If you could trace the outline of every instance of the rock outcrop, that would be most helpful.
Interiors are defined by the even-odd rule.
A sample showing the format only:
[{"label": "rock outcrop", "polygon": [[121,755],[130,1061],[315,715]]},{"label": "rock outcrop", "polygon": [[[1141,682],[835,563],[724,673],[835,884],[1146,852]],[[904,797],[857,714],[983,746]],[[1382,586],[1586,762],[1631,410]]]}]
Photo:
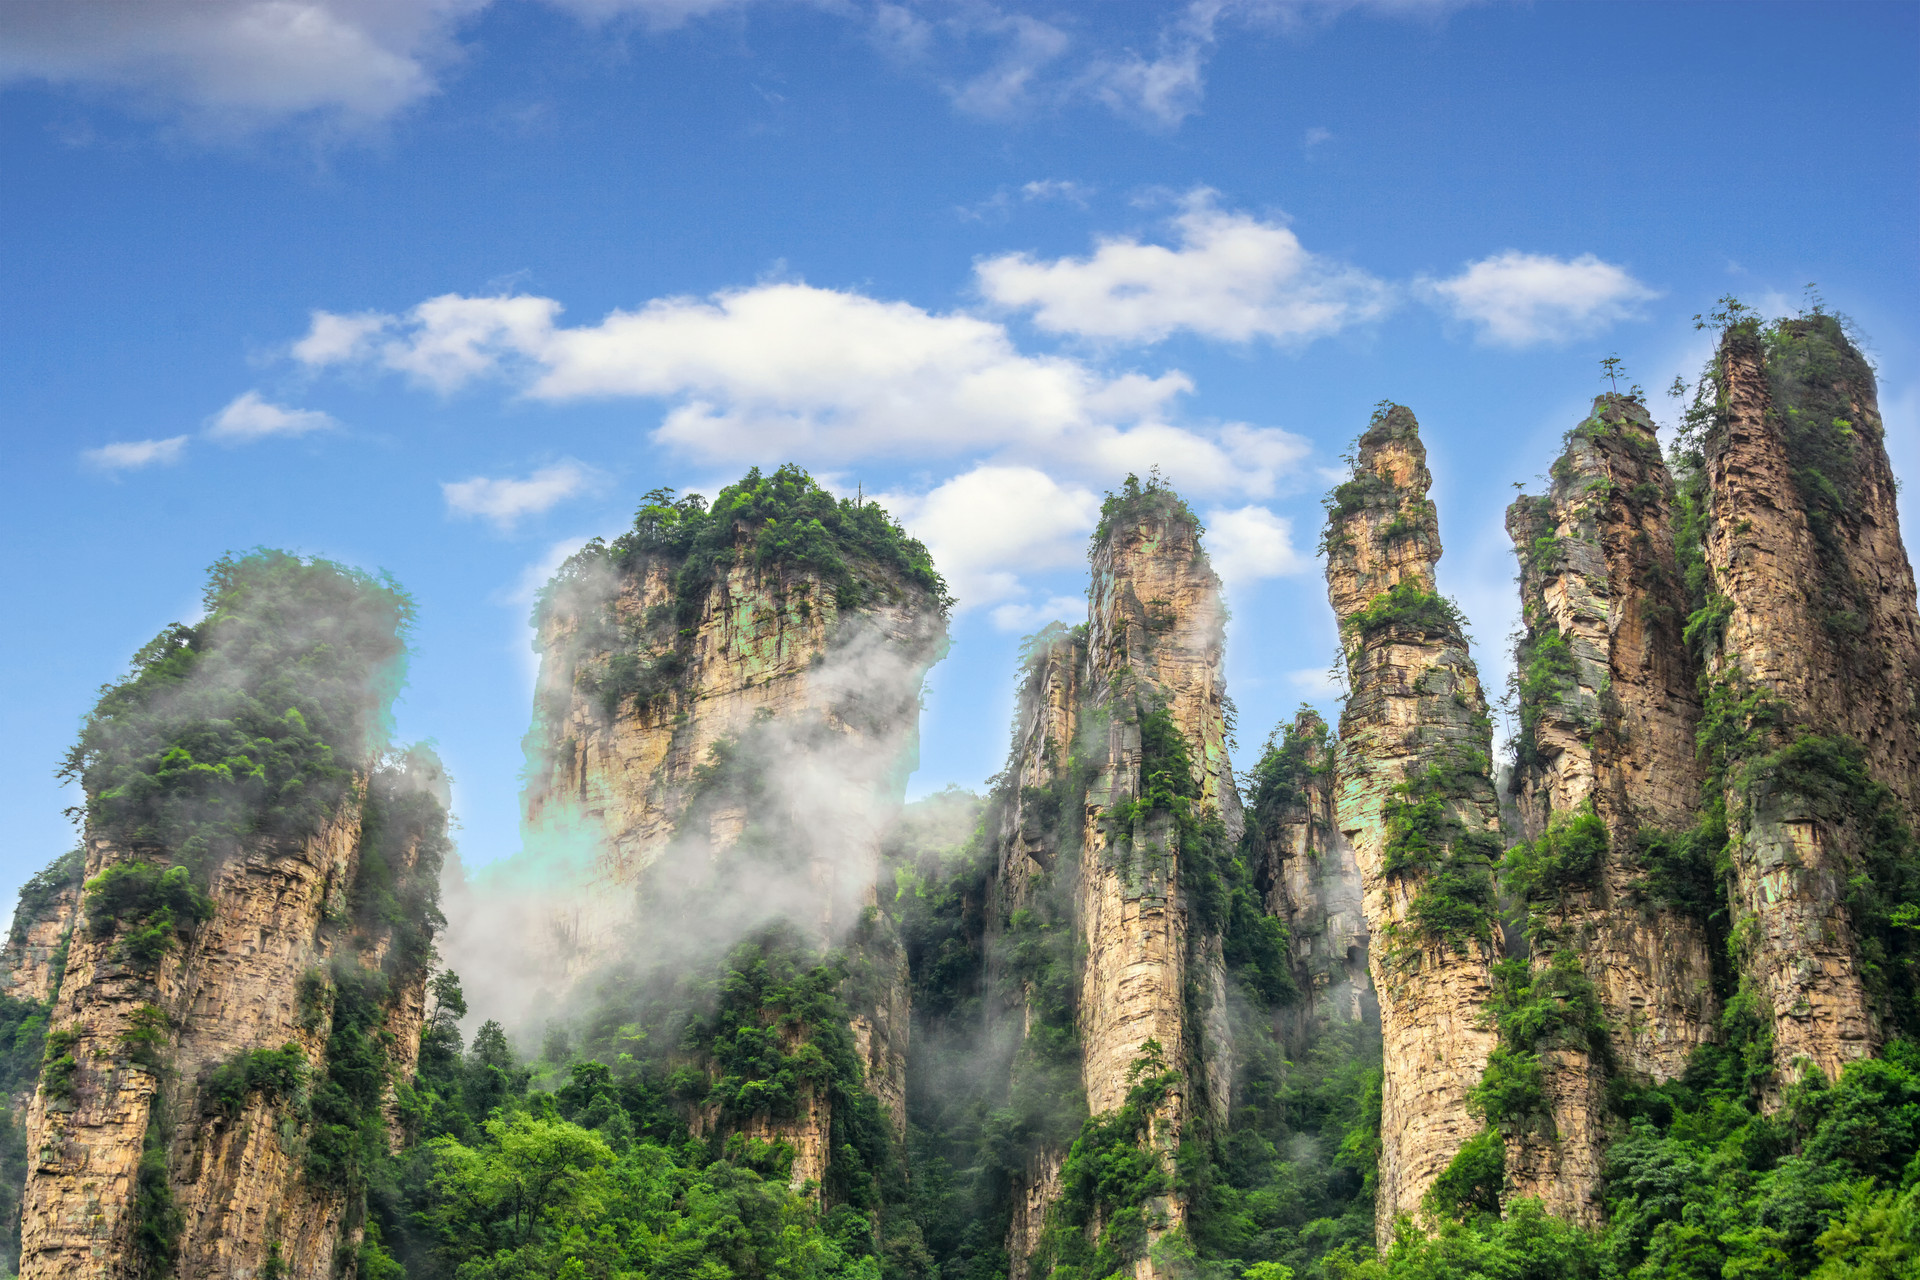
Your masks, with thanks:
[{"label": "rock outcrop", "polygon": [[0,954],[0,990],[13,998],[38,1003],[50,1001],[55,995],[78,913],[86,860],[84,848],[75,847],[30,879],[20,892],[5,949]]},{"label": "rock outcrop", "polygon": [[[560,947],[542,945],[513,963],[545,966],[549,990],[559,994],[595,966],[619,960],[642,915],[666,911],[695,921],[708,949],[679,958],[686,967],[719,963],[727,945],[778,922],[796,927],[821,954],[859,928],[877,994],[851,1007],[851,1029],[868,1084],[903,1133],[908,982],[897,942],[872,915],[884,830],[899,806],[916,753],[919,700],[925,672],[946,651],[945,596],[924,555],[875,504],[838,503],[795,468],[724,489],[710,513],[697,498],[644,506],[634,532],[609,547],[596,542],[570,560],[542,598],[536,644],[541,654],[524,809],[529,856],[501,870],[500,884],[521,877],[547,894]],[[831,1101],[810,1095],[793,1120],[751,1119],[738,1131],[794,1145],[794,1182],[821,1182],[830,1156]],[[460,956],[494,944],[479,936],[449,947],[462,970],[486,962]]]},{"label": "rock outcrop", "polygon": [[1482,1123],[1468,1110],[1467,1093],[1480,1080],[1495,1038],[1483,1013],[1490,993],[1490,966],[1503,952],[1496,923],[1492,864],[1501,856],[1498,805],[1490,779],[1491,721],[1457,611],[1436,592],[1434,570],[1441,548],[1425,452],[1411,411],[1384,405],[1360,439],[1352,475],[1331,496],[1325,540],[1329,597],[1340,624],[1350,690],[1339,728],[1334,825],[1352,847],[1362,881],[1373,983],[1380,1005],[1384,1058],[1378,1223],[1383,1242],[1396,1215],[1419,1213],[1425,1192]]},{"label": "rock outcrop", "polygon": [[1643,829],[1676,833],[1694,822],[1704,776],[1694,751],[1700,710],[1695,671],[1682,636],[1687,602],[1672,539],[1674,487],[1661,458],[1653,423],[1638,399],[1607,394],[1569,434],[1547,495],[1517,499],[1506,515],[1519,558],[1524,631],[1515,656],[1520,723],[1513,786],[1525,836],[1553,864],[1529,903],[1535,973],[1549,966],[1556,951],[1570,950],[1595,990],[1611,1037],[1610,1053],[1598,1054],[1582,1039],[1546,1048],[1552,1125],[1509,1142],[1509,1192],[1543,1198],[1552,1211],[1591,1224],[1598,1223],[1606,1057],[1644,1083],[1677,1078],[1694,1048],[1712,1037],[1715,1012],[1707,938],[1701,922],[1650,896],[1640,853]]},{"label": "rock outcrop", "polygon": [[[336,1252],[356,1247],[362,1225],[348,1170],[315,1157],[356,1160],[357,1152],[332,1150],[301,1098],[308,1080],[319,1083],[349,1035],[373,1036],[389,1082],[411,1076],[427,977],[417,950],[431,938],[431,905],[408,954],[397,953],[391,928],[353,922],[356,894],[365,895],[368,849],[381,843],[381,877],[430,886],[437,875],[445,822],[443,780],[418,776],[432,766],[417,758],[407,770],[360,777],[332,816],[305,839],[255,841],[224,861],[212,875],[209,916],[155,959],[143,958],[97,898],[82,907],[51,1021],[47,1070],[28,1114],[30,1169],[23,1202],[23,1277],[144,1276],[154,1264],[138,1238],[170,1235],[180,1276],[252,1274],[275,1256],[291,1278],[323,1280],[334,1275]],[[122,867],[167,865],[166,850],[94,835],[86,843],[88,880]],[[425,784],[442,790],[442,798],[402,816],[400,796]],[[376,837],[368,807],[381,809],[386,830]]]},{"label": "rock outcrop", "polygon": [[[1092,548],[1088,622],[1070,631],[1056,626],[1036,637],[1019,695],[1014,743],[995,842],[993,937],[998,951],[1029,955],[1049,927],[1057,929],[1055,964],[1077,963],[1069,1010],[1021,974],[1011,982],[1024,1034],[1046,1019],[1070,1019],[1078,1041],[1078,1074],[1089,1114],[1110,1114],[1126,1102],[1143,1063],[1159,1052],[1176,1079],[1153,1111],[1142,1139],[1170,1168],[1181,1140],[1223,1125],[1232,1088],[1220,922],[1202,916],[1195,877],[1210,874],[1208,851],[1182,845],[1204,839],[1229,845],[1240,838],[1243,817],[1228,755],[1223,671],[1224,607],[1194,516],[1170,489],[1131,478],[1108,502]],[[1023,1277],[1058,1188],[1064,1142],[1035,1150],[1015,1195],[1008,1251],[1014,1277]],[[1143,1206],[1149,1243],[1185,1221],[1188,1206],[1176,1191]],[[1154,1264],[1142,1257],[1134,1274],[1150,1277]]]},{"label": "rock outcrop", "polygon": [[1711,593],[1689,629],[1708,652],[1707,712],[1722,770],[1734,871],[1735,937],[1747,976],[1772,1012],[1776,1063],[1787,1080],[1807,1061],[1831,1076],[1884,1041],[1888,994],[1862,962],[1863,934],[1885,929],[1849,881],[1872,882],[1873,830],[1881,803],[1857,778],[1861,770],[1892,794],[1889,802],[1911,830],[1920,812],[1920,620],[1916,620],[1913,575],[1902,542],[1872,373],[1833,317],[1817,313],[1762,329],[1751,321],[1736,323],[1724,334],[1713,370],[1717,400],[1703,444],[1707,521],[1702,547]]},{"label": "rock outcrop", "polygon": [[1253,875],[1269,912],[1288,924],[1293,972],[1303,998],[1283,1014],[1282,1044],[1295,1054],[1333,1022],[1377,1022],[1378,1009],[1367,967],[1368,935],[1359,868],[1351,845],[1336,825],[1334,751],[1325,722],[1312,708],[1302,708],[1254,771],[1247,821]]}]

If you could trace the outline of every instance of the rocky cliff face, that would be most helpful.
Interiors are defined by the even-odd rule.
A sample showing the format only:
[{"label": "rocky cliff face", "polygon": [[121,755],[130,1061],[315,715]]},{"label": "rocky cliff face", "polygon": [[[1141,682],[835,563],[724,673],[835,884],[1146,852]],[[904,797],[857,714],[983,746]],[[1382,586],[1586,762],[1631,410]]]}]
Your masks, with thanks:
[{"label": "rocky cliff face", "polygon": [[1491,869],[1501,852],[1497,803],[1490,779],[1491,726],[1481,686],[1456,611],[1436,593],[1433,571],[1441,550],[1423,445],[1412,413],[1402,406],[1383,407],[1360,440],[1353,473],[1331,496],[1325,541],[1329,597],[1341,627],[1350,691],[1340,724],[1334,825],[1353,848],[1361,879],[1384,1045],[1379,1220],[1384,1240],[1395,1215],[1417,1213],[1430,1185],[1482,1123],[1468,1110],[1467,1093],[1480,1079],[1495,1039],[1484,1014],[1490,991],[1489,967],[1501,954]]},{"label": "rocky cliff face", "polygon": [[70,937],[78,915],[85,864],[85,849],[77,847],[35,875],[20,891],[5,949],[0,952],[0,990],[12,998],[40,1003],[52,1000],[65,964]]},{"label": "rocky cliff face", "polygon": [[1920,795],[1920,622],[1915,619],[1913,574],[1902,545],[1871,371],[1832,317],[1816,314],[1762,329],[1750,321],[1733,325],[1722,340],[1713,373],[1717,399],[1703,443],[1706,529],[1700,547],[1710,577],[1708,598],[1688,630],[1707,652],[1710,749],[1722,771],[1733,865],[1734,936],[1747,975],[1773,1015],[1775,1059],[1786,1080],[1807,1060],[1831,1076],[1883,1042],[1888,1003],[1910,970],[1885,983],[1886,907],[1873,899],[1874,860],[1890,856],[1881,829],[1890,815],[1912,828]]},{"label": "rocky cliff face", "polygon": [[[869,996],[854,1001],[850,1027],[868,1086],[903,1133],[908,1016],[904,960],[882,917],[870,921],[884,830],[899,804],[915,755],[920,690],[926,671],[946,649],[945,606],[937,579],[884,554],[901,536],[877,506],[841,506],[789,468],[724,490],[712,511],[684,502],[645,508],[637,531],[609,548],[595,544],[571,560],[544,598],[536,644],[541,652],[525,816],[533,877],[576,881],[551,905],[562,945],[527,958],[548,966],[550,988],[560,992],[591,967],[620,959],[644,917],[665,911],[687,921],[687,967],[717,963],[727,944],[778,922],[797,927],[819,953],[860,929]],[[753,1119],[740,1131],[794,1144],[794,1181],[822,1181],[830,1156],[831,1100],[810,1094],[794,1120]],[[821,502],[836,531],[832,545],[772,547],[766,530],[794,517],[783,504]],[[557,852],[572,865],[557,868],[537,855]],[[718,1121],[694,1115],[703,1130]]]},{"label": "rocky cliff face", "polygon": [[1526,837],[1554,864],[1530,903],[1534,969],[1543,974],[1558,951],[1571,951],[1594,988],[1611,1037],[1610,1054],[1598,1054],[1580,1038],[1548,1048],[1553,1122],[1508,1144],[1508,1181],[1511,1194],[1540,1196],[1552,1211],[1590,1223],[1598,1222],[1606,1058],[1644,1082],[1678,1077],[1693,1049],[1712,1035],[1715,1015],[1707,938],[1699,921],[1650,896],[1640,852],[1643,828],[1673,833],[1693,824],[1703,777],[1694,750],[1700,708],[1694,668],[1682,637],[1686,600],[1672,535],[1673,484],[1661,459],[1653,422],[1637,399],[1608,395],[1570,433],[1547,495],[1515,501],[1506,520],[1520,559],[1524,632],[1515,657],[1521,732],[1516,747],[1514,790]]},{"label": "rocky cliff face", "polygon": [[[359,1157],[320,1128],[344,1117],[315,1109],[303,1096],[338,1087],[335,1066],[347,1052],[372,1050],[382,1079],[360,1105],[383,1106],[392,1082],[409,1077],[415,1061],[432,916],[430,902],[410,943],[380,924],[347,924],[375,885],[433,884],[444,836],[444,795],[410,811],[404,793],[445,783],[414,768],[357,779],[345,801],[311,837],[252,842],[213,872],[207,918],[152,956],[98,894],[82,910],[51,1019],[47,1070],[28,1115],[30,1162],[24,1201],[23,1277],[143,1276],[156,1264],[151,1238],[167,1238],[176,1274],[187,1278],[251,1274],[277,1256],[290,1276],[319,1280],[335,1275],[335,1252],[356,1247],[362,1222],[347,1166]],[[123,868],[166,866],[165,850],[94,836],[86,842],[89,882]]]},{"label": "rocky cliff face", "polygon": [[[1195,884],[1212,855],[1182,840],[1238,841],[1243,821],[1226,746],[1222,600],[1193,515],[1170,490],[1132,481],[1110,500],[1094,542],[1088,622],[1080,629],[1056,628],[1037,637],[1019,697],[1014,748],[994,845],[995,949],[1028,955],[1050,925],[1072,935],[1057,964],[1079,957],[1069,1003],[1050,1008],[1029,967],[1011,981],[1024,1035],[1047,1019],[1070,1019],[1078,1040],[1077,1071],[1090,1114],[1112,1113],[1127,1100],[1142,1061],[1158,1046],[1178,1078],[1152,1113],[1143,1140],[1170,1165],[1181,1139],[1223,1123],[1232,1085],[1220,925],[1198,913]],[[1024,1276],[1058,1187],[1064,1142],[1034,1151],[1015,1199],[1008,1248],[1015,1276]],[[1188,1207],[1176,1192],[1143,1205],[1149,1242],[1184,1221]],[[1151,1275],[1152,1263],[1141,1258],[1135,1274]]]}]

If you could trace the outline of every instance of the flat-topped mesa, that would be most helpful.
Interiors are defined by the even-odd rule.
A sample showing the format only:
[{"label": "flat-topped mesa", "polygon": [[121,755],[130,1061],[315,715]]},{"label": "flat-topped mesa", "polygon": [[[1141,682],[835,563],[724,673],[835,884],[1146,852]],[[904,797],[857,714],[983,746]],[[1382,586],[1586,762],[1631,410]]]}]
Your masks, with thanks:
[{"label": "flat-topped mesa", "polygon": [[68,764],[86,792],[85,886],[50,1015],[45,1068],[27,1117],[29,1166],[24,1194],[21,1275],[39,1278],[250,1275],[276,1264],[298,1280],[331,1278],[337,1255],[360,1246],[366,1170],[398,1136],[391,1086],[413,1073],[435,928],[437,880],[446,845],[446,780],[429,751],[386,754],[378,727],[396,690],[409,604],[392,586],[328,563],[258,552],[217,566],[203,622],[171,629],[139,653],[131,676],[105,692]]},{"label": "flat-topped mesa", "polygon": [[[1193,513],[1170,489],[1132,477],[1108,499],[1092,547],[1088,621],[1083,628],[1052,627],[1033,640],[1019,697],[1012,758],[997,798],[994,951],[1021,958],[1011,983],[1028,1043],[1014,1072],[1076,1072],[1090,1115],[1141,1112],[1138,1142],[1159,1154],[1169,1189],[1138,1205],[1101,1205],[1070,1221],[1054,1212],[1063,1176],[1092,1176],[1061,1164],[1073,1134],[1053,1134],[1036,1144],[1015,1194],[1008,1248],[1012,1277],[1025,1277],[1044,1238],[1057,1250],[1100,1241],[1102,1256],[1148,1280],[1155,1265],[1141,1252],[1188,1217],[1185,1197],[1173,1188],[1174,1154],[1184,1138],[1210,1135],[1224,1122],[1231,1079],[1221,921],[1207,886],[1242,827],[1229,758],[1222,665],[1225,610]],[[1111,1213],[1124,1210],[1145,1220],[1145,1241],[1117,1245],[1105,1238]],[[1078,973],[1068,990],[1034,980],[1041,971]],[[1077,1041],[1076,1062],[1048,1060],[1043,1049]]]},{"label": "flat-topped mesa", "polygon": [[1495,1039],[1482,1014],[1490,993],[1489,969],[1503,947],[1494,919],[1493,865],[1501,855],[1498,805],[1490,778],[1491,720],[1456,609],[1435,592],[1434,568],[1441,551],[1424,450],[1413,414],[1403,406],[1383,405],[1360,440],[1351,478],[1330,494],[1325,537],[1329,597],[1340,624],[1350,690],[1340,725],[1335,825],[1353,848],[1362,880],[1373,982],[1380,1004],[1384,1052],[1379,1231],[1384,1242],[1397,1214],[1416,1214],[1435,1179],[1482,1125],[1468,1108],[1467,1094],[1480,1080]]},{"label": "flat-topped mesa", "polygon": [[1772,1011],[1775,1061],[1785,1082],[1809,1061],[1832,1078],[1846,1062],[1874,1053],[1889,1033],[1889,1017],[1911,1025],[1920,959],[1893,917],[1893,867],[1909,853],[1920,797],[1920,637],[1913,574],[1902,543],[1872,372],[1834,317],[1817,313],[1762,328],[1749,318],[1733,324],[1723,336],[1712,371],[1713,404],[1701,445],[1707,528],[1700,547],[1710,579],[1687,633],[1706,653],[1708,672],[1703,748],[1723,778],[1734,879],[1734,935],[1748,977]]},{"label": "flat-topped mesa", "polygon": [[1672,540],[1674,488],[1660,456],[1653,423],[1638,399],[1606,394],[1571,432],[1546,495],[1518,498],[1506,516],[1520,562],[1523,629],[1515,657],[1520,732],[1516,740],[1513,790],[1528,848],[1514,861],[1530,920],[1535,980],[1551,971],[1555,954],[1569,951],[1592,988],[1611,1043],[1592,1044],[1593,1019],[1546,1042],[1509,1046],[1539,1056],[1546,1074],[1551,1125],[1511,1125],[1506,1169],[1510,1194],[1542,1197],[1553,1212],[1597,1224],[1607,1060],[1644,1081],[1675,1079],[1714,1026],[1711,967],[1704,924],[1648,890],[1642,831],[1675,833],[1693,824],[1704,774],[1694,755],[1699,708],[1694,669],[1682,636],[1686,599]]},{"label": "flat-topped mesa", "polygon": [[[776,935],[813,950],[812,963],[861,928],[862,965],[876,975],[847,1012],[866,1085],[904,1135],[907,975],[886,918],[862,922],[875,897],[884,830],[899,807],[915,756],[924,674],[945,651],[948,597],[927,555],[877,504],[835,499],[795,466],[723,488],[710,509],[698,495],[649,494],[630,532],[608,545],[595,542],[569,560],[543,595],[536,619],[540,659],[525,801],[528,856],[503,873],[538,884],[573,877],[551,906],[569,946],[529,957],[562,992],[591,967],[618,960],[638,920],[664,911],[699,920],[716,947],[675,957],[682,971],[720,965],[728,942]],[[792,1118],[732,1117],[725,1127],[794,1145],[793,1184],[824,1184],[831,1150],[829,1099],[804,1082]],[[696,1133],[713,1133],[720,1114],[710,1106],[689,1115]]]},{"label": "flat-topped mesa", "polygon": [[1316,711],[1303,707],[1267,750],[1248,778],[1247,837],[1250,867],[1268,912],[1287,922],[1294,978],[1304,998],[1284,1012],[1282,1041],[1289,1054],[1301,1052],[1316,1034],[1337,1022],[1377,1022],[1378,1010],[1367,969],[1368,938],[1360,875],[1351,845],[1336,826],[1334,752],[1327,726]]}]

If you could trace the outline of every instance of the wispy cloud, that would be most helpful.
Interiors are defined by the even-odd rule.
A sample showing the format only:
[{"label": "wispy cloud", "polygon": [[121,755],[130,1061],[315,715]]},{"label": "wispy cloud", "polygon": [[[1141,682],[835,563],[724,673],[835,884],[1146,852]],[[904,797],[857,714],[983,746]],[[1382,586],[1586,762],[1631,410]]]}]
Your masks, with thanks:
[{"label": "wispy cloud", "polygon": [[[770,464],[800,456],[824,466],[880,457],[950,458],[991,454],[1068,473],[1106,477],[1162,463],[1178,482],[1197,491],[1269,495],[1306,454],[1305,442],[1285,431],[1236,423],[1180,423],[1177,402],[1193,385],[1182,372],[1112,372],[1069,356],[1023,354],[1002,324],[788,281],[694,298],[662,298],[584,326],[561,326],[559,302],[546,298],[442,296],[370,327],[348,356],[308,362],[315,367],[358,361],[402,372],[427,387],[448,393],[487,378],[502,379],[530,397],[555,402],[629,397],[665,400],[669,408],[652,438],[677,453],[702,462]],[[315,332],[331,322],[319,312]]]},{"label": "wispy cloud", "polygon": [[1302,555],[1293,547],[1291,520],[1256,504],[1233,509],[1215,509],[1206,513],[1207,545],[1214,568],[1229,587],[1243,586],[1262,579],[1304,573],[1316,567],[1314,559]]},{"label": "wispy cloud", "polygon": [[209,420],[207,434],[212,438],[227,443],[243,443],[274,436],[297,436],[338,426],[331,416],[321,411],[293,409],[267,402],[255,391],[250,390],[237,397]]},{"label": "wispy cloud", "polygon": [[1101,240],[1091,256],[1043,260],[1021,252],[989,258],[975,264],[980,291],[991,302],[1010,309],[1031,311],[1035,325],[1050,332],[1139,343],[1157,342],[1180,330],[1237,342],[1260,338],[1284,342],[1303,342],[1380,316],[1391,302],[1388,286],[1364,271],[1309,252],[1290,228],[1219,208],[1215,192],[1201,187],[1187,194],[1171,224],[1179,242],[1172,247],[1123,236]]},{"label": "wispy cloud", "polygon": [[477,477],[441,484],[448,511],[456,515],[487,519],[504,531],[512,529],[522,518],[546,512],[562,502],[597,488],[604,478],[599,471],[571,459],[539,469],[524,477]]},{"label": "wispy cloud", "polygon": [[1421,291],[1444,310],[1476,326],[1483,342],[1515,347],[1561,342],[1596,334],[1615,323],[1640,317],[1640,305],[1661,295],[1618,266],[1589,253],[1570,259],[1510,250],[1469,264],[1457,275],[1441,280],[1422,280]]},{"label": "wispy cloud", "polygon": [[157,465],[170,465],[179,461],[188,443],[188,435],[179,435],[170,438],[110,443],[100,447],[82,451],[81,458],[89,467],[108,472],[135,470]]}]

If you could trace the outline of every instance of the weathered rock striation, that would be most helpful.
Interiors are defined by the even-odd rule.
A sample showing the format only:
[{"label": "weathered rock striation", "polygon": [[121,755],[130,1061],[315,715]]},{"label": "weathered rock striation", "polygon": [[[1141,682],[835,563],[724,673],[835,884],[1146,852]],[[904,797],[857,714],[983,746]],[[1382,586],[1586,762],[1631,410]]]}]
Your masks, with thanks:
[{"label": "weathered rock striation", "polygon": [[[1035,638],[1019,695],[1013,749],[995,834],[993,950],[1029,956],[1050,937],[1056,964],[1078,973],[1063,1001],[1025,970],[1011,979],[1023,1036],[1032,1037],[1039,1023],[1070,1021],[1078,1040],[1077,1075],[1091,1115],[1112,1113],[1127,1101],[1142,1064],[1158,1050],[1175,1079],[1153,1111],[1142,1139],[1168,1167],[1182,1139],[1223,1125],[1232,1086],[1220,922],[1200,912],[1196,877],[1211,875],[1210,850],[1239,841],[1243,819],[1227,752],[1223,601],[1192,513],[1168,488],[1129,477],[1126,487],[1108,500],[1092,549],[1088,622],[1072,631],[1056,626]],[[1058,1188],[1064,1141],[1034,1150],[1014,1199],[1008,1251],[1015,1280],[1025,1275]],[[1187,1205],[1176,1191],[1143,1205],[1149,1243],[1186,1220]],[[1141,1257],[1134,1274],[1150,1277],[1154,1264]],[[1016,1058],[1015,1072],[1040,1067]]]},{"label": "weathered rock striation", "polygon": [[1532,968],[1542,974],[1557,951],[1570,950],[1593,987],[1611,1039],[1604,1054],[1578,1035],[1544,1048],[1551,1124],[1510,1141],[1507,1162],[1510,1193],[1542,1197],[1553,1211],[1590,1224],[1598,1223],[1606,1061],[1648,1083],[1678,1077],[1693,1049],[1712,1036],[1715,1012],[1708,941],[1701,922],[1649,896],[1640,851],[1643,829],[1674,833],[1693,825],[1704,775],[1694,753],[1700,710],[1694,667],[1683,639],[1686,598],[1671,533],[1674,486],[1661,459],[1653,422],[1637,399],[1606,394],[1569,434],[1547,495],[1519,498],[1507,511],[1507,527],[1520,558],[1523,632],[1515,655],[1519,722],[1513,785],[1525,839],[1535,842],[1549,868],[1532,886]]},{"label": "weathered rock striation", "polygon": [[1885,913],[1871,900],[1877,824],[1889,806],[1911,831],[1920,812],[1920,622],[1915,615],[1913,575],[1901,539],[1872,373],[1834,317],[1817,313],[1764,328],[1739,319],[1724,334],[1711,375],[1715,399],[1702,440],[1705,531],[1700,548],[1710,577],[1708,597],[1688,628],[1707,656],[1710,748],[1722,769],[1733,866],[1734,933],[1746,975],[1772,1012],[1776,1063],[1789,1081],[1807,1061],[1832,1077],[1847,1062],[1873,1053],[1886,1036]]},{"label": "weathered rock striation", "polygon": [[[697,922],[706,949],[679,958],[686,965],[717,964],[727,944],[779,923],[794,926],[822,953],[861,926],[875,994],[852,1007],[850,1028],[868,1085],[903,1134],[908,1008],[904,960],[882,917],[871,922],[882,840],[914,760],[923,675],[946,650],[946,599],[924,556],[875,505],[839,504],[794,468],[724,489],[711,512],[698,500],[655,495],[630,533],[610,546],[594,543],[570,560],[546,592],[536,618],[540,659],[524,806],[530,857],[502,874],[564,889],[549,899],[558,944],[515,962],[544,965],[556,994],[596,966],[619,959],[643,915],[666,910]],[[830,1158],[831,1102],[809,1092],[791,1121],[754,1117],[734,1129],[795,1146],[794,1182],[822,1182]],[[832,535],[808,533],[809,502],[832,520]],[[695,1113],[696,1130],[712,1132],[718,1118]]]},{"label": "weathered rock striation", "polygon": [[0,981],[4,981],[4,995],[41,1004],[54,998],[65,963],[70,938],[78,915],[86,862],[84,847],[75,847],[30,879],[20,891],[5,949],[0,952]]},{"label": "weathered rock striation", "polygon": [[1352,847],[1336,824],[1333,745],[1325,722],[1312,708],[1302,708],[1254,772],[1247,818],[1252,872],[1268,911],[1288,925],[1293,972],[1303,998],[1283,1012],[1282,1044],[1297,1054],[1320,1032],[1336,1022],[1377,1022],[1378,1009],[1367,967],[1368,935],[1359,868]]},{"label": "weathered rock striation", "polygon": [[1335,825],[1353,849],[1362,880],[1374,988],[1379,1000],[1384,1052],[1379,1220],[1381,1240],[1389,1238],[1395,1215],[1416,1213],[1434,1180],[1482,1125],[1468,1108],[1467,1093],[1480,1080],[1495,1039],[1483,1013],[1490,993],[1489,967],[1503,952],[1494,914],[1493,864],[1501,853],[1498,806],[1490,779],[1491,721],[1456,610],[1436,593],[1433,569],[1442,551],[1424,452],[1411,411],[1384,405],[1359,441],[1352,477],[1332,493],[1325,539],[1329,597],[1341,627],[1350,691],[1340,724]]}]

